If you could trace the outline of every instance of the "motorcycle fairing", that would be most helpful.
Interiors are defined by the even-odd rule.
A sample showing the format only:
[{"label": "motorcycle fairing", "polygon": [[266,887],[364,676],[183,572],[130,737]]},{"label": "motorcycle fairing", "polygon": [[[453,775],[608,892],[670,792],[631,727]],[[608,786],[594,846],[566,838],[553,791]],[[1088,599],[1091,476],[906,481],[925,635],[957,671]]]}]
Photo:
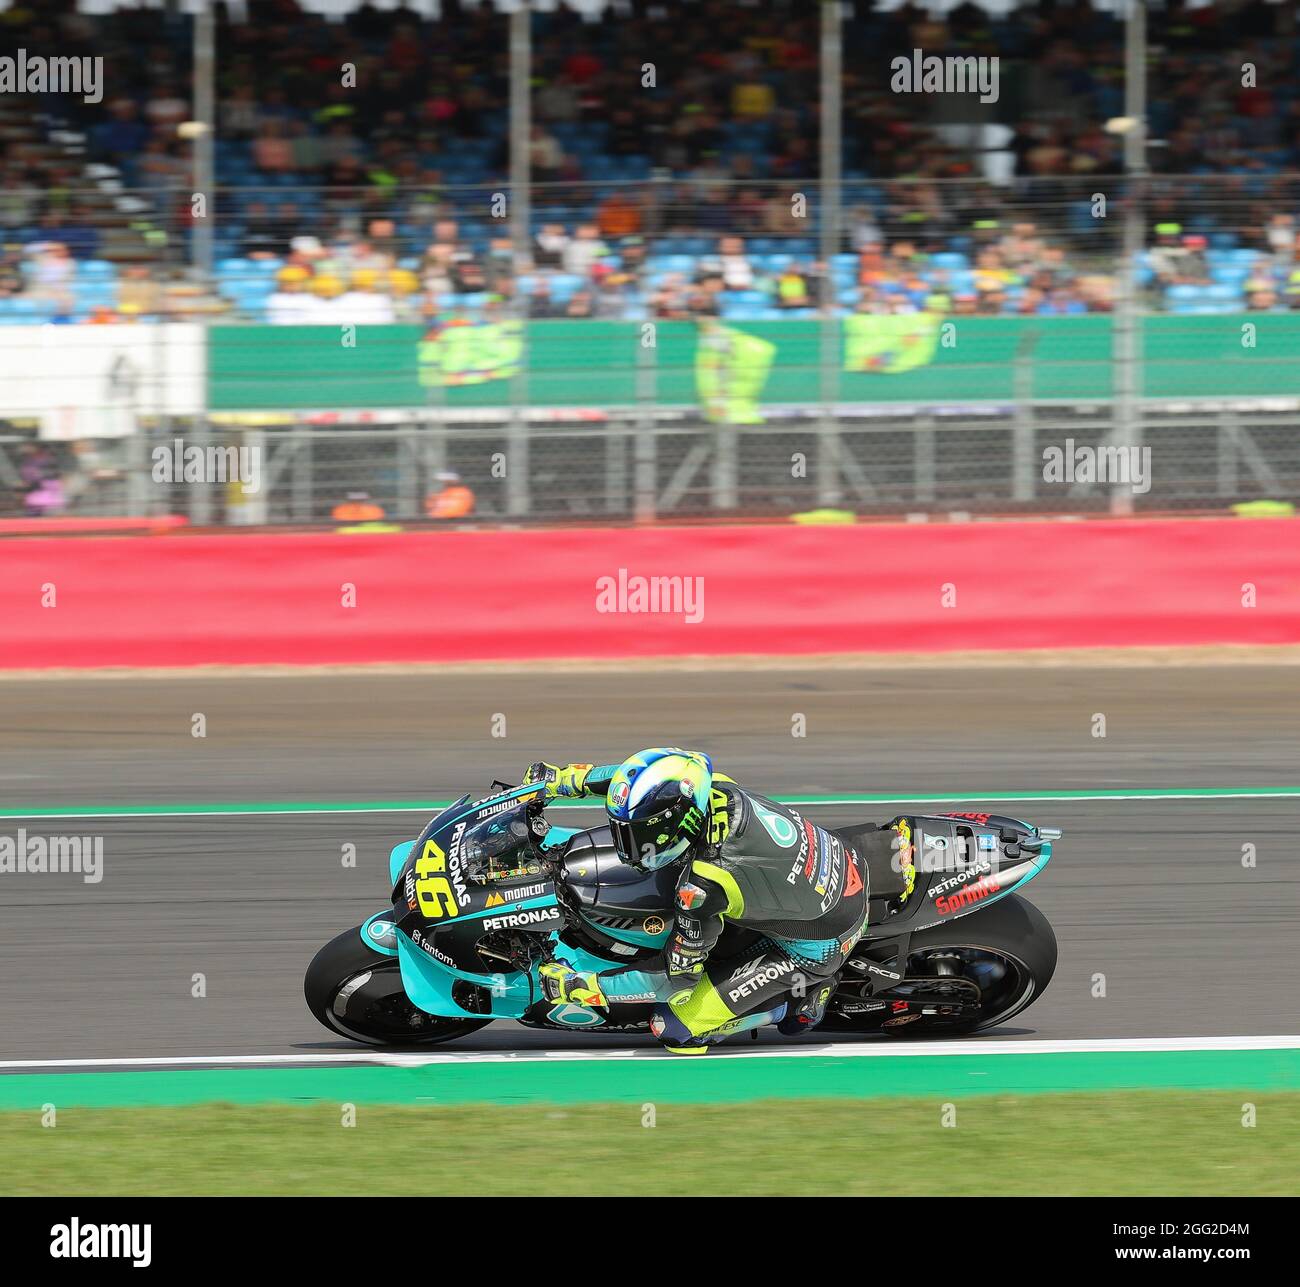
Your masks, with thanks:
[{"label": "motorcycle fairing", "polygon": [[[903,930],[917,931],[956,919],[1017,891],[1044,868],[1051,859],[1052,841],[1040,839],[1033,825],[1001,815],[979,814],[975,815],[905,815],[881,828],[851,829],[839,832],[867,856],[872,913],[863,942],[894,936]],[[899,854],[891,851],[888,862],[882,861],[882,848],[858,830],[881,836],[905,819],[912,843],[907,863],[913,866],[914,884],[904,899],[897,898],[905,885],[898,871]],[[960,863],[951,861],[964,843],[966,856]],[[980,867],[986,863],[989,870],[981,880]],[[882,898],[890,901],[888,913],[881,904]],[[970,885],[970,893],[960,893]]]},{"label": "motorcycle fairing", "polygon": [[[457,978],[486,988],[491,1000],[490,1017],[517,1017],[535,997],[526,984],[528,976],[518,972],[489,973],[463,968],[474,957],[472,940],[477,938],[486,921],[531,911],[559,914],[559,906],[552,883],[541,881],[548,891],[536,897],[466,910],[444,924],[432,926],[413,911],[398,917],[398,956],[403,982],[413,1003],[432,1014],[462,1016],[469,1013],[452,1000],[451,988]],[[497,890],[480,887],[473,891],[474,900],[481,903],[490,897],[509,897],[508,886]],[[416,931],[436,949],[442,941],[445,959],[440,959],[423,950],[412,936]],[[515,978],[524,981],[521,990],[510,986]],[[400,903],[392,915],[407,910]],[[453,1009],[430,1008],[449,1004]]]},{"label": "motorcycle fairing", "polygon": [[373,914],[364,921],[359,929],[360,936],[370,950],[384,956],[392,957],[398,954],[395,929],[391,908],[386,908],[381,911]]},{"label": "motorcycle fairing", "polygon": [[400,843],[391,850],[389,859],[390,885],[395,885],[414,846],[414,841]]},{"label": "motorcycle fairing", "polygon": [[[397,953],[404,987],[411,1001],[425,1012],[446,1017],[520,1018],[545,995],[535,972],[514,972],[488,975],[468,973],[427,956],[404,931],[397,934]],[[620,985],[628,989],[645,984],[640,993],[628,992],[628,1001],[618,994],[610,998],[617,1005],[650,1006],[678,989],[670,986],[665,977],[660,979],[636,970],[620,976]],[[563,942],[553,933],[548,937],[553,956],[578,970],[598,973],[620,967],[620,962]],[[478,984],[488,990],[491,1004],[488,1012],[466,1010],[455,1001],[452,990],[456,978]],[[548,1016],[555,1022],[575,1027],[574,1018]],[[599,1022],[586,1021],[579,1026],[602,1026],[606,1016],[597,1016]]]},{"label": "motorcycle fairing", "polygon": [[[417,947],[406,932],[398,930],[397,953],[403,986],[412,1003],[428,1013],[442,1017],[503,1018],[519,1018],[541,994],[536,982],[527,974],[516,972],[487,975],[467,973],[431,958]],[[452,988],[457,979],[475,983],[487,991],[490,1003],[488,1012],[466,1010],[453,999]]]},{"label": "motorcycle fairing", "polygon": [[[1041,839],[1033,825],[997,815],[977,815],[988,820],[976,823],[968,817],[905,815],[913,843],[913,858],[924,853],[927,833],[953,843],[963,833],[975,841],[974,858],[960,866],[935,869],[922,860],[912,888],[906,899],[888,909],[880,908],[874,896],[883,884],[888,895],[895,895],[902,886],[896,851],[887,865],[881,863],[882,848],[868,844],[863,852],[871,852],[872,875],[883,879],[871,881],[872,911],[868,927],[858,945],[857,953],[887,951],[890,955],[871,964],[868,969],[876,994],[885,993],[905,976],[911,937],[917,932],[958,919],[1017,891],[1051,861],[1052,841]],[[998,855],[996,875],[991,883],[979,870],[981,853]],[[996,837],[997,849],[985,849],[978,843],[980,834]],[[972,880],[974,885],[969,895],[961,893]],[[877,832],[893,827],[898,818]]]},{"label": "motorcycle fairing", "polygon": [[1000,869],[997,873],[978,879],[968,887],[960,887],[952,893],[939,894],[930,905],[931,916],[927,920],[924,913],[920,914],[911,928],[919,930],[950,921],[998,901],[1021,887],[1040,872],[1050,859],[1050,842],[1045,842],[1043,851],[1021,863]]},{"label": "motorcycle fairing", "polygon": [[583,912],[583,919],[600,933],[624,943],[647,949],[661,949],[666,943],[671,931],[666,927],[660,932],[650,933],[642,929],[623,928],[605,924],[595,919],[588,913]]}]

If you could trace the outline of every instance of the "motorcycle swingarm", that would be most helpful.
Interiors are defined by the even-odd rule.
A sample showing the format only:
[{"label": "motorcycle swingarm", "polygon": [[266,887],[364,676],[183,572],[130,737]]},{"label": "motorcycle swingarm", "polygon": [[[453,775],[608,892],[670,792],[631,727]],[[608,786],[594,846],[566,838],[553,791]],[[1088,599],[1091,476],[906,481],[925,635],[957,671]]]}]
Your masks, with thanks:
[{"label": "motorcycle swingarm", "polygon": [[845,975],[856,978],[860,982],[871,986],[861,994],[862,998],[873,996],[897,986],[904,980],[912,931],[906,931],[894,940],[886,939],[873,941],[868,945],[873,949],[892,947],[892,954],[881,961],[874,961],[861,956],[854,956],[846,963]]},{"label": "motorcycle swingarm", "polygon": [[[926,1007],[957,1007],[974,1010],[978,1008],[982,1000],[982,991],[972,980],[956,977],[939,980],[932,976],[905,976],[902,980],[887,987],[872,988],[869,981],[860,985],[868,989],[855,994],[843,991],[844,983],[838,996],[845,1005],[851,1005],[855,1002],[902,1000],[913,1006]],[[910,989],[905,995],[900,995],[898,989],[905,985]],[[941,982],[942,989],[934,987]]]}]

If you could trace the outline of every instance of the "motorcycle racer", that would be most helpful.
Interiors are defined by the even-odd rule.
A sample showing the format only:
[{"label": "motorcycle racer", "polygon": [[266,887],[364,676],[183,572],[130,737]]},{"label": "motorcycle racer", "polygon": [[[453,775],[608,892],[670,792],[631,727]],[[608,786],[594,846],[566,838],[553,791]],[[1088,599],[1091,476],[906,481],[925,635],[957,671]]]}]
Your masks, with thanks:
[{"label": "motorcycle racer", "polygon": [[[865,928],[868,898],[866,865],[852,847],[788,807],[744,789],[726,774],[715,772],[707,754],[677,748],[651,748],[615,765],[534,763],[524,781],[544,783],[548,798],[603,796],[615,847],[622,861],[645,872],[679,864],[674,926],[665,948],[666,1001],[655,1008],[650,1028],[663,1045],[674,1053],[699,1054],[727,1035],[773,1021],[785,1034],[809,1031],[821,1021],[839,973]],[[635,974],[637,988],[646,987],[645,971],[578,972],[560,961],[540,967],[549,998],[597,1007],[619,992],[620,976]],[[736,956],[716,960],[713,952],[725,928],[732,924],[758,932],[759,940]]]}]

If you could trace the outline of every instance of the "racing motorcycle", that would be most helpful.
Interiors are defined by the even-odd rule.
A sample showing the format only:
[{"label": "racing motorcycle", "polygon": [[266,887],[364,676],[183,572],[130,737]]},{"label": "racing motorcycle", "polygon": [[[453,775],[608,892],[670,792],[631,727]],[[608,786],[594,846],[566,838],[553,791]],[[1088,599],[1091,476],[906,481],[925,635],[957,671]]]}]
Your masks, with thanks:
[{"label": "racing motorcycle", "polygon": [[[318,950],[305,975],[308,1008],[325,1027],[352,1040],[377,1045],[430,1045],[465,1036],[497,1020],[511,1019],[535,1028],[632,1032],[646,1030],[657,998],[652,986],[597,1009],[547,1000],[538,971],[546,961],[564,961],[580,972],[642,967],[650,980],[671,931],[678,871],[640,872],[618,859],[607,825],[580,830],[549,824],[542,786],[493,783],[494,794],[471,802],[468,794],[436,814],[416,840],[393,847],[389,861],[392,890],[389,903]],[[1017,892],[1046,866],[1060,832],[992,812],[899,815],[883,825],[865,824],[831,831],[836,840],[864,860],[869,902],[868,926],[836,982],[821,1028],[829,1032],[936,1037],[974,1033],[1004,1023],[1036,1001],[1052,978],[1058,954],[1054,933],[1046,918]],[[729,926],[713,952],[718,960],[740,955],[759,937],[742,926]],[[728,1025],[726,1036],[762,1021],[755,1017]]]}]

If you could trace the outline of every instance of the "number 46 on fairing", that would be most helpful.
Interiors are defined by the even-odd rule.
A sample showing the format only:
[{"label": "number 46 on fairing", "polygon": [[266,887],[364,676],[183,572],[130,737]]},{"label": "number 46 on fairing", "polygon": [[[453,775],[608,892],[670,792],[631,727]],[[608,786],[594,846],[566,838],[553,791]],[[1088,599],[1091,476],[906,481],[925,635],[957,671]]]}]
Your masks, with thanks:
[{"label": "number 46 on fairing", "polygon": [[446,876],[446,854],[433,839],[428,839],[414,867],[416,877],[415,890],[421,911],[428,918],[454,917],[459,909],[454,890]]}]

